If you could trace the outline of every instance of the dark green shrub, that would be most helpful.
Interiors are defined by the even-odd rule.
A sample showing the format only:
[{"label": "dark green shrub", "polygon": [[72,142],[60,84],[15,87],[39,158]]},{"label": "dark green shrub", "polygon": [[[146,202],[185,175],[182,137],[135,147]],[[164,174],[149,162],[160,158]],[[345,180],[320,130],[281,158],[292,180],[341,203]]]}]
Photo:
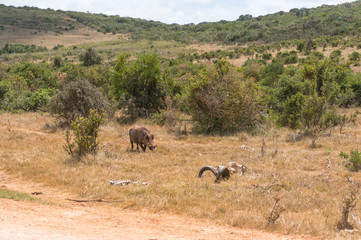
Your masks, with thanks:
[{"label": "dark green shrub", "polygon": [[159,112],[159,110],[165,107],[164,101],[166,94],[165,83],[162,78],[161,66],[159,62],[159,57],[155,54],[143,54],[139,56],[137,60],[132,61],[128,61],[129,55],[123,54],[118,57],[113,76],[113,81],[115,97],[119,102],[121,107],[129,114],[133,116],[145,116],[147,117],[155,113]]},{"label": "dark green shrub", "polygon": [[283,102],[282,110],[280,112],[279,124],[283,126],[287,126],[293,128],[298,128],[300,125],[300,116],[299,107],[300,103],[304,101],[305,97],[302,93],[298,92],[296,94],[292,95]]},{"label": "dark green shrub", "polygon": [[353,52],[349,55],[349,61],[351,61],[354,65],[358,66],[360,63],[360,57],[361,59],[360,53],[359,53],[355,51]]},{"label": "dark green shrub", "polygon": [[61,57],[60,56],[56,56],[55,58],[54,56],[53,63],[55,68],[59,68],[63,66],[64,63]]},{"label": "dark green shrub", "polygon": [[29,111],[36,111],[41,109],[45,107],[49,102],[51,98],[55,93],[55,90],[53,89],[40,89],[34,92],[28,92],[24,100],[24,110]]},{"label": "dark green shrub", "polygon": [[82,53],[79,57],[80,61],[82,61],[84,66],[91,66],[96,64],[100,64],[102,60],[99,54],[92,48],[88,48],[85,52],[86,53]]},{"label": "dark green shrub", "polygon": [[101,108],[104,111],[110,116],[112,115],[112,108],[110,103],[100,90],[91,84],[86,80],[77,80],[79,81],[72,82],[67,85],[52,98],[50,106],[51,112],[58,115],[59,117],[63,119],[69,124],[75,120],[76,118],[80,116],[85,118],[89,116],[91,109],[95,109],[100,111]]},{"label": "dark green shrub", "polygon": [[61,48],[64,48],[64,45],[60,44],[58,44],[54,46],[53,49],[53,50],[57,50]]},{"label": "dark green shrub", "polygon": [[305,42],[303,41],[299,41],[296,43],[296,47],[298,51],[298,52],[302,52],[305,48]]},{"label": "dark green shrub", "polygon": [[267,60],[271,60],[272,58],[272,54],[270,53],[263,53],[262,55],[262,59]]}]

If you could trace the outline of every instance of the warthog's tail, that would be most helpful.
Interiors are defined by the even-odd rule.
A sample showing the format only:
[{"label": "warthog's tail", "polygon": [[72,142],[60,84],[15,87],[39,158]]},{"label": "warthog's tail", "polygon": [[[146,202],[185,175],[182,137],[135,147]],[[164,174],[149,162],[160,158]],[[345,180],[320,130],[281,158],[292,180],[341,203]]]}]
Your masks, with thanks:
[{"label": "warthog's tail", "polygon": [[204,172],[208,170],[212,172],[216,177],[215,182],[218,182],[223,179],[228,179],[230,177],[230,173],[227,167],[223,166],[219,166],[218,169],[217,169],[212,166],[205,166],[201,168],[199,172],[198,177],[201,178],[203,173]]}]

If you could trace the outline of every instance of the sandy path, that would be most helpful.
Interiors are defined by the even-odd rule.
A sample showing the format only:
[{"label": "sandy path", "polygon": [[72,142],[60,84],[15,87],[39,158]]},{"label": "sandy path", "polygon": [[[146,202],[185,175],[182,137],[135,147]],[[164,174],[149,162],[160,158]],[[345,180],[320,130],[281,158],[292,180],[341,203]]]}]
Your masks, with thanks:
[{"label": "sandy path", "polygon": [[197,220],[185,219],[178,217],[129,211],[116,209],[115,207],[105,207],[98,204],[84,206],[80,205],[79,206],[63,207],[18,201],[6,199],[0,199],[0,239],[17,239],[26,240],[35,239],[39,240],[51,239],[55,240],[66,239],[132,239],[136,240],[141,239],[222,239],[307,239],[302,237],[284,236],[248,230],[242,230],[225,227],[220,227],[207,222],[201,222]]},{"label": "sandy path", "polygon": [[240,239],[280,239],[284,240],[299,239],[315,239],[310,237],[298,236],[287,236],[257,231],[234,228],[216,225],[214,222],[164,214],[155,214],[144,211],[138,212],[123,209],[110,203],[78,203],[64,200],[68,197],[73,198],[70,194],[36,183],[25,182],[0,171],[0,187],[28,193],[37,192],[43,192],[38,198],[54,203],[50,205],[23,201],[16,201],[8,199],[0,199],[0,239],[23,240],[100,240],[108,240],[121,239],[128,240],[157,240],[180,239],[204,240],[219,239],[227,240]]}]

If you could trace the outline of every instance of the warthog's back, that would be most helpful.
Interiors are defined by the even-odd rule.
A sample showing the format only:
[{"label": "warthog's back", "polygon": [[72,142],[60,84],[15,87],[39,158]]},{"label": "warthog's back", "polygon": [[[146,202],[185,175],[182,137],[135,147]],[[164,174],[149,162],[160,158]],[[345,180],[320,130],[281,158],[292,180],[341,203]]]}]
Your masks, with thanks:
[{"label": "warthog's back", "polygon": [[135,142],[136,143],[141,143],[144,141],[142,141],[148,132],[149,134],[150,132],[150,130],[144,127],[136,126],[135,126],[131,128],[130,127],[129,132],[130,140]]}]

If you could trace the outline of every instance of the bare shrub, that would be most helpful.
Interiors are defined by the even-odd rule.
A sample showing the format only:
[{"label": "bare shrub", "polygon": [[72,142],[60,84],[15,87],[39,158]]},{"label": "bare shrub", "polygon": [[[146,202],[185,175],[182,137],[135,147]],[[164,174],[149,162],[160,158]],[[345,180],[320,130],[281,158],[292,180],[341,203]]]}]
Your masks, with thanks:
[{"label": "bare shrub", "polygon": [[108,116],[112,116],[113,113],[112,108],[110,103],[107,99],[101,92],[101,91],[94,86],[86,80],[79,80],[70,83],[65,86],[64,90],[58,92],[52,99],[50,108],[52,113],[57,115],[60,118],[66,121],[68,125],[75,120],[78,116],[85,117],[89,117],[91,109],[96,109],[98,110],[103,109],[103,111],[107,113]]},{"label": "bare shrub", "polygon": [[266,217],[267,222],[267,226],[270,227],[274,225],[275,223],[279,218],[281,213],[285,210],[284,207],[280,206],[279,203],[281,199],[281,198],[277,196],[275,197],[274,198],[274,203],[269,215],[267,216]]},{"label": "bare shrub", "polygon": [[153,122],[161,126],[165,126],[169,132],[178,134],[179,135],[183,135],[187,134],[187,120],[184,115],[180,111],[173,107],[172,106],[172,100],[168,96],[165,101],[167,106],[166,109],[160,110],[160,112],[153,115],[152,118]]},{"label": "bare shrub", "polygon": [[352,229],[354,228],[348,221],[348,217],[352,210],[356,207],[359,196],[359,186],[355,185],[351,179],[351,184],[344,194],[342,200],[342,214],[341,219],[337,224],[337,228],[340,230],[348,229]]}]

